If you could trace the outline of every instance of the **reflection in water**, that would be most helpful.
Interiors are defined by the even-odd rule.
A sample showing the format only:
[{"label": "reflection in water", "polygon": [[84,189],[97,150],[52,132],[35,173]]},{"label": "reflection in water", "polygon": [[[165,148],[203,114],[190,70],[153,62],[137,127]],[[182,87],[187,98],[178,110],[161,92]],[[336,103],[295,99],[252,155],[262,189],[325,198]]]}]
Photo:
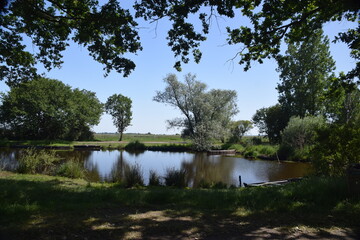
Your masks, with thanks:
[{"label": "reflection in water", "polygon": [[[187,185],[196,187],[205,182],[210,184],[220,182],[235,186],[239,185],[238,178],[240,174],[243,182],[250,183],[266,181],[272,181],[304,176],[305,174],[309,173],[311,164],[305,163],[293,163],[285,162],[279,163],[275,161],[250,160],[234,157],[208,155],[203,153],[169,152],[158,152],[150,151],[131,153],[124,151],[103,151],[76,150],[72,151],[57,151],[57,154],[64,159],[74,159],[83,162],[85,167],[88,171],[87,177],[91,181],[100,181],[115,182],[124,179],[125,171],[133,165],[138,164],[141,168],[146,185],[149,179],[149,173],[152,169],[160,176],[164,177],[167,169],[184,169],[187,173]],[[10,170],[14,170],[16,165],[16,159],[18,158],[20,150],[16,149],[0,148],[0,168]]]},{"label": "reflection in water", "polygon": [[188,179],[188,186],[198,187],[201,183],[208,183],[210,184],[220,182],[231,184],[233,184],[231,179],[232,171],[234,168],[234,162],[230,159],[224,159],[220,156],[215,156],[213,155],[209,156],[204,153],[198,153],[194,154],[192,160],[187,162],[185,160],[182,164],[182,168],[186,170],[187,175]]}]

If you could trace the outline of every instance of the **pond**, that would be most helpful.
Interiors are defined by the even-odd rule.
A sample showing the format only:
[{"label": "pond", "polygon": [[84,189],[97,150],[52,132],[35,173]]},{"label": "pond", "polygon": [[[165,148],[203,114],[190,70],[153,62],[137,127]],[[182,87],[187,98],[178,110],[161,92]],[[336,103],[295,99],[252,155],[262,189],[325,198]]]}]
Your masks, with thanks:
[{"label": "pond", "polygon": [[[200,182],[204,181],[210,183],[224,182],[228,185],[239,186],[239,175],[241,175],[243,182],[249,183],[281,180],[290,178],[301,177],[310,172],[312,166],[308,163],[267,161],[261,160],[250,160],[234,156],[208,155],[204,153],[172,152],[147,151],[140,153],[133,153],[125,151],[112,150],[114,151],[74,150],[64,151],[56,151],[60,157],[67,159],[75,159],[81,161],[89,173],[89,179],[92,181],[115,181],[118,175],[122,173],[124,169],[135,164],[140,166],[145,182],[148,182],[150,169],[154,171],[160,176],[164,176],[168,169],[185,169],[187,174],[188,185],[194,187],[198,186]],[[0,169],[6,169],[10,170],[16,167],[16,160],[22,150],[18,149],[0,148]]]}]

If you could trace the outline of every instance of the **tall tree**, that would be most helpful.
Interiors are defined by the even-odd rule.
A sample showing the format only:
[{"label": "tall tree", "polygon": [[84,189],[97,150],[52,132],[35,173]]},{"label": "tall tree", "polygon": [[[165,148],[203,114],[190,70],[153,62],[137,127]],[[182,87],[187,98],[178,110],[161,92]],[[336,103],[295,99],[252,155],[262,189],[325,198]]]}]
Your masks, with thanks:
[{"label": "tall tree", "polygon": [[289,120],[289,115],[279,103],[275,105],[267,108],[262,108],[256,111],[252,118],[254,125],[258,127],[260,133],[264,133],[269,137],[270,142],[275,143],[279,143],[281,140],[281,134],[282,130],[286,127]]},{"label": "tall tree", "polygon": [[96,97],[94,93],[89,91],[76,89],[72,90],[70,86],[66,85],[59,81],[45,78],[39,78],[19,85],[10,89],[8,93],[3,95],[0,107],[0,118],[3,131],[8,138],[23,139],[65,139],[74,140],[89,139],[92,135],[90,131],[91,126],[98,124],[102,113],[102,105]]},{"label": "tall tree", "polygon": [[207,87],[206,84],[196,80],[196,76],[189,73],[190,74],[185,75],[184,83],[178,81],[176,75],[172,74],[168,74],[164,80],[166,84],[165,90],[161,92],[159,90],[154,98],[154,101],[167,104],[179,109],[184,116],[185,117],[167,121],[170,127],[176,127],[183,128],[183,136],[187,136],[191,138],[197,150],[206,150],[210,148],[212,139],[221,139],[228,134],[228,127],[233,116],[238,112],[236,104],[237,93],[232,90],[222,90],[214,89],[206,92]]},{"label": "tall tree", "polygon": [[131,109],[132,105],[132,100],[129,98],[120,94],[115,94],[111,96],[110,96],[105,104],[105,108],[106,112],[112,116],[114,125],[116,126],[118,131],[120,135],[119,141],[122,141],[123,135],[123,133],[130,124],[132,119],[132,113]]},{"label": "tall tree", "polygon": [[323,30],[318,31],[302,43],[290,43],[285,55],[277,57],[278,63],[277,71],[280,72],[280,82],[277,87],[279,94],[279,102],[286,110],[290,116],[299,116],[303,118],[307,115],[318,115],[324,111],[324,105],[322,100],[326,89],[329,85],[332,72],[335,68],[335,63],[332,58],[329,51],[329,42],[328,38],[323,36]]}]

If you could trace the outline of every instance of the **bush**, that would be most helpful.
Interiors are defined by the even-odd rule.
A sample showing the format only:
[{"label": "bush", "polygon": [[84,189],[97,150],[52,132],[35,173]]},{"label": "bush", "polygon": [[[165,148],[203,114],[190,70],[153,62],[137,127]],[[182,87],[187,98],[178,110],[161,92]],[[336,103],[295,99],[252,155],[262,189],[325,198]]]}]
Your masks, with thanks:
[{"label": "bush", "polygon": [[251,139],[253,144],[255,145],[259,145],[262,144],[262,138],[260,137],[254,137]]},{"label": "bush", "polygon": [[125,150],[130,151],[142,151],[146,150],[146,148],[145,144],[142,143],[137,140],[133,141],[129,143],[125,146]]},{"label": "bush", "polygon": [[144,181],[142,172],[141,168],[139,164],[136,164],[131,166],[125,170],[125,180],[124,178],[126,188],[130,188],[136,186],[144,186]]},{"label": "bush", "polygon": [[260,145],[255,147],[259,153],[267,156],[275,156],[277,151],[278,151],[278,147],[273,145]]},{"label": "bush", "polygon": [[165,185],[167,186],[171,186],[181,188],[183,188],[187,186],[186,181],[186,170],[182,169],[183,170],[177,170],[173,168],[169,168],[171,169],[167,169],[165,179]]},{"label": "bush", "polygon": [[78,161],[72,159],[68,161],[67,161],[60,165],[57,171],[57,175],[58,175],[70,178],[84,178],[85,176],[86,170],[85,170],[83,165]]},{"label": "bush", "polygon": [[318,135],[317,142],[311,152],[314,166],[317,174],[327,176],[340,176],[344,175],[348,166],[353,163],[360,163],[360,129],[358,125],[347,124],[343,125],[331,124],[327,128],[319,130]]},{"label": "bush", "polygon": [[22,152],[18,161],[19,164],[17,170],[20,173],[26,173],[33,174],[37,173],[46,174],[50,174],[53,170],[55,166],[55,162],[57,162],[61,159],[52,151],[39,150],[32,148],[28,149],[27,149]]},{"label": "bush", "polygon": [[293,150],[298,152],[302,152],[305,148],[314,144],[317,133],[317,129],[322,129],[325,125],[325,121],[323,117],[308,116],[303,118],[297,117],[292,117],[289,122],[287,126],[282,133],[282,140],[281,144],[293,148]]},{"label": "bush", "polygon": [[160,186],[161,184],[161,180],[160,176],[155,172],[156,171],[150,170],[149,179],[149,184],[147,185],[152,186]]},{"label": "bush", "polygon": [[245,158],[256,158],[259,154],[255,149],[251,148],[247,149],[246,149],[243,154]]}]

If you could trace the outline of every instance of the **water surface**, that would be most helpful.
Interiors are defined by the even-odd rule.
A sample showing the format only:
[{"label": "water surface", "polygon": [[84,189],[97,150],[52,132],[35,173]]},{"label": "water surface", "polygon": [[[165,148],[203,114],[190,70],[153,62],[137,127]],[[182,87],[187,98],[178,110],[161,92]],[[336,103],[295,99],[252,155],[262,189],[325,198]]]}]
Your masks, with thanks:
[{"label": "water surface", "polygon": [[[148,181],[150,169],[154,171],[160,176],[164,176],[168,169],[185,169],[187,173],[188,186],[198,186],[200,182],[214,183],[219,182],[237,186],[239,185],[239,175],[241,175],[243,182],[250,183],[268,181],[274,181],[303,176],[309,172],[311,167],[309,163],[303,163],[281,162],[274,161],[252,160],[232,156],[208,155],[204,153],[170,152],[147,151],[140,153],[134,153],[116,150],[112,151],[73,150],[69,151],[57,151],[57,154],[64,159],[75,159],[82,162],[84,166],[89,172],[89,178],[93,181],[115,181],[123,176],[125,169],[135,164],[139,164],[146,184]],[[0,148],[0,168],[5,169],[12,169],[16,168],[16,160],[22,150],[16,149]]]}]

